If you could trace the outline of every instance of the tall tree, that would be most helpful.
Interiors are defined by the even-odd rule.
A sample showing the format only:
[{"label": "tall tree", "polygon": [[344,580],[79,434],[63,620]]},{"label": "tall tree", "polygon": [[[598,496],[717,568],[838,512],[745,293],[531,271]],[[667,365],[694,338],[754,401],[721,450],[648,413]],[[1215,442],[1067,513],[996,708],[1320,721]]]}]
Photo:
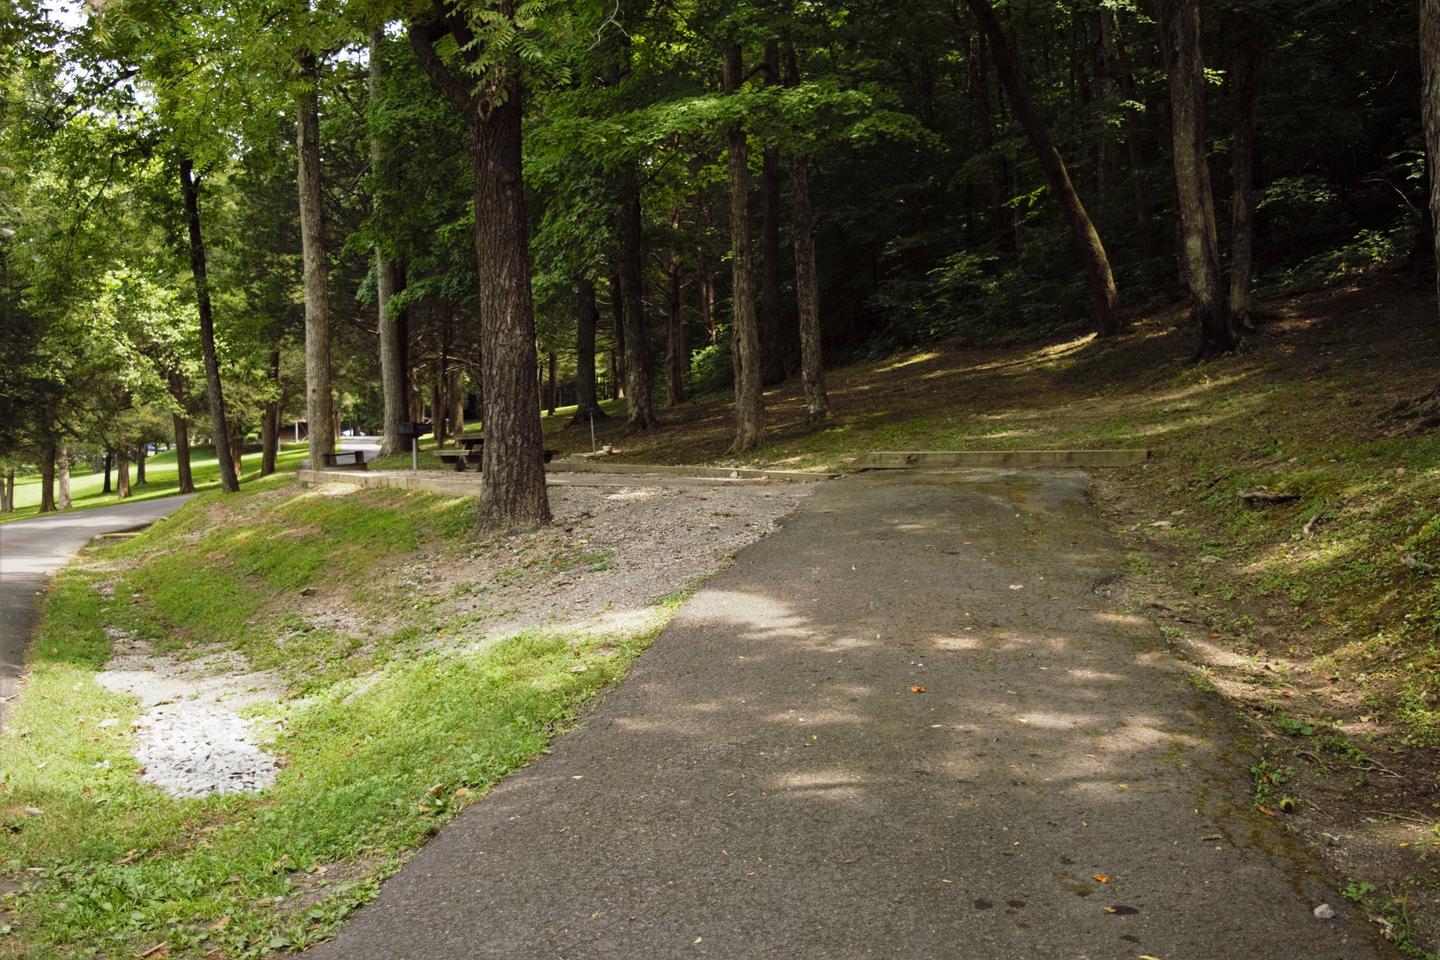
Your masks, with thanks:
[{"label": "tall tree", "polygon": [[[1440,176],[1435,175],[1440,159],[1440,0],[1421,0],[1419,32],[1422,79],[1421,104],[1425,149],[1429,160],[1431,173],[1428,179],[1428,207],[1431,215],[1429,221],[1437,269],[1435,279],[1437,300],[1440,304]],[[1440,384],[1434,390],[1398,405],[1396,412],[1409,422],[1409,428],[1418,431],[1440,427]]]},{"label": "tall tree", "polygon": [[[404,365],[404,351],[400,318],[391,310],[399,273],[397,266],[385,253],[382,244],[376,243],[374,255],[375,262],[379,355],[383,416],[382,455],[390,456],[405,452],[408,444],[405,438],[400,436],[399,424],[407,419],[406,379]],[[368,95],[372,113],[381,101],[381,81],[384,71],[384,29],[376,28],[371,34]],[[378,130],[371,129],[370,152],[372,168],[376,176],[385,158],[386,145]],[[383,191],[376,190],[376,206],[384,206]]]},{"label": "tall tree", "polygon": [[1016,118],[1024,130],[1049,183],[1086,265],[1092,301],[1092,311],[1097,333],[1104,337],[1124,331],[1125,321],[1119,310],[1118,295],[1106,250],[1094,225],[1072,182],[1063,159],[1055,146],[1047,128],[1027,93],[1016,62],[1012,41],[1003,29],[989,0],[966,0],[974,17],[988,38],[992,61]]},{"label": "tall tree", "polygon": [[[732,325],[732,351],[737,373],[735,385],[736,434],[730,451],[740,453],[756,448],[764,438],[764,406],[759,333],[757,325],[752,253],[750,243],[748,145],[746,130],[737,120],[727,130],[728,176],[729,180],[733,318]],[[730,95],[738,94],[743,81],[742,49],[738,43],[731,43],[724,51],[723,90]]]},{"label": "tall tree", "polygon": [[306,406],[309,458],[312,469],[320,469],[324,455],[332,453],[335,447],[333,394],[331,385],[329,275],[326,247],[324,199],[320,162],[320,133],[318,99],[318,60],[314,53],[306,52],[297,57],[301,87],[297,102],[297,178],[302,244],[305,329]]},{"label": "tall tree", "polygon": [[628,425],[633,429],[648,430],[657,424],[650,395],[651,375],[651,354],[642,292],[644,256],[642,241],[643,224],[639,181],[632,169],[627,169],[622,179],[620,204],[618,208],[617,231],[619,252],[618,275],[624,332],[625,386]]},{"label": "tall tree", "polygon": [[179,176],[188,230],[191,270],[197,304],[201,344],[211,425],[211,431],[220,471],[221,489],[228,493],[239,492],[239,483],[233,460],[226,454],[230,447],[227,411],[221,383],[215,340],[212,299],[210,292],[206,250],[202,233],[198,191],[190,158],[184,157],[179,162]]},{"label": "tall tree", "polygon": [[[781,296],[781,167],[780,150],[772,144],[767,144],[762,153],[761,178],[762,212],[762,270],[760,326],[762,381],[766,386],[783,381],[786,372],[783,352]],[[761,71],[767,86],[779,86],[781,81],[779,43],[772,40],[765,45]]]},{"label": "tall tree", "polygon": [[1227,32],[1234,42],[1229,80],[1232,103],[1231,169],[1232,181],[1230,269],[1228,306],[1234,321],[1242,326],[1250,326],[1254,309],[1252,287],[1254,231],[1254,167],[1259,68],[1264,51],[1264,43],[1254,17],[1245,11],[1236,11],[1227,18]]},{"label": "tall tree", "polygon": [[[819,308],[819,289],[815,239],[815,217],[810,194],[809,177],[810,158],[802,149],[791,153],[790,180],[793,214],[796,292],[802,360],[802,379],[806,405],[807,420],[812,423],[825,419],[829,413],[829,402],[825,382]],[[786,85],[793,87],[800,84],[800,73],[793,43],[786,39]]]},{"label": "tall tree", "polygon": [[[472,162],[475,240],[480,290],[480,343],[482,415],[485,437],[478,523],[482,528],[530,528],[549,522],[538,394],[537,364],[522,161],[522,96],[518,57],[512,44],[500,50],[491,48],[497,35],[513,36],[518,29],[514,2],[479,3],[479,31],[456,11],[438,2],[407,28],[413,49],[432,83],[460,113],[467,127],[467,148]],[[446,63],[435,45],[448,34],[456,43],[458,64]]]},{"label": "tall tree", "polygon": [[583,276],[577,280],[576,303],[577,408],[570,426],[586,426],[594,420],[603,420],[607,416],[598,403],[596,384],[596,333],[599,323],[599,312],[594,283],[590,278]]},{"label": "tall tree", "polygon": [[1181,230],[1181,254],[1194,317],[1200,329],[1200,342],[1196,352],[1197,359],[1211,358],[1235,350],[1238,340],[1221,281],[1214,217],[1214,205],[1207,160],[1204,131],[1205,74],[1201,43],[1200,0],[1162,0],[1161,7],[1168,67],[1174,168]]}]

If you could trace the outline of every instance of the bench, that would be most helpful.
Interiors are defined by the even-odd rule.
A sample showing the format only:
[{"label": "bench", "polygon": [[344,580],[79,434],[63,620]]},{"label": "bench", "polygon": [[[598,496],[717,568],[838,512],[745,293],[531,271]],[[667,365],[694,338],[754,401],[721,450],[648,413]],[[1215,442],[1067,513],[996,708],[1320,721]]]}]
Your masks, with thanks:
[{"label": "bench", "polygon": [[360,450],[341,450],[341,451],[321,453],[322,465],[327,468],[364,470],[368,469],[364,456],[364,452]]},{"label": "bench", "polygon": [[[474,448],[465,450],[441,450],[436,452],[437,457],[444,463],[453,465],[456,472],[465,472],[468,466],[474,466],[478,469],[482,469],[483,457],[482,445],[477,444]],[[560,451],[546,448],[543,452],[543,461],[548,464]]]}]

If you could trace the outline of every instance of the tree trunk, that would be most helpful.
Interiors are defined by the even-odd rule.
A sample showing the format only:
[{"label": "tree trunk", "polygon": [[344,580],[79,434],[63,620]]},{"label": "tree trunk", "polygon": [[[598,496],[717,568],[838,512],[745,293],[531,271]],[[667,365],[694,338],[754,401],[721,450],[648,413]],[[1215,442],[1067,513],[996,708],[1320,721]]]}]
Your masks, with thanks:
[{"label": "tree trunk", "polygon": [[240,435],[240,429],[238,424],[232,426],[230,435],[229,450],[229,456],[232,468],[237,477],[243,475],[243,440]]},{"label": "tree trunk", "polygon": [[58,456],[58,485],[59,489],[58,504],[58,510],[68,510],[72,507],[70,484],[70,456],[68,447],[61,445]]},{"label": "tree trunk", "polygon": [[1230,259],[1229,309],[1234,322],[1245,328],[1252,328],[1253,312],[1252,285],[1254,228],[1254,188],[1255,112],[1258,93],[1258,72],[1263,53],[1262,40],[1252,19],[1246,13],[1235,13],[1226,32],[1235,37],[1230,78],[1233,109],[1233,126],[1231,142],[1232,179],[1232,227]]},{"label": "tree trunk", "polygon": [[[1421,101],[1424,143],[1428,162],[1428,215],[1425,219],[1429,230],[1433,256],[1437,267],[1435,277],[1437,299],[1440,299],[1440,0],[1421,0],[1419,19],[1420,56],[1422,69]],[[1440,384],[1430,391],[1396,406],[1393,412],[1405,421],[1405,432],[1419,432],[1440,426]]]},{"label": "tree trunk", "polygon": [[49,441],[44,444],[41,451],[41,497],[39,509],[39,513],[56,512],[55,496],[56,448],[54,441]]},{"label": "tree trunk", "polygon": [[[398,318],[391,315],[390,301],[398,289],[398,272],[396,266],[385,254],[378,243],[375,249],[379,360],[383,403],[382,443],[381,456],[393,456],[407,452],[409,444],[399,433],[398,424],[408,419],[404,359],[404,345],[400,342],[401,324]],[[380,83],[383,76],[383,29],[378,28],[371,33],[369,67],[369,104],[373,110],[381,103]],[[371,169],[377,176],[385,157],[385,143],[372,129],[370,144]],[[385,204],[378,194],[375,202],[377,210],[384,211]]]},{"label": "tree trunk", "polygon": [[[148,456],[148,443],[142,443],[137,447],[136,464],[136,486],[143,486],[146,482],[146,464]],[[68,486],[68,463],[62,467],[62,484]],[[66,491],[66,498],[68,501],[68,491]]]},{"label": "tree trunk", "polygon": [[698,275],[698,290],[700,323],[705,332],[707,345],[715,345],[718,341],[715,286],[715,274],[708,257],[702,252],[697,265]]},{"label": "tree trunk", "polygon": [[969,91],[977,113],[977,123],[986,157],[989,176],[989,213],[992,229],[1000,240],[1002,248],[1013,245],[1013,234],[1005,221],[1004,206],[1004,159],[995,149],[995,130],[987,80],[988,56],[986,37],[983,32],[971,39],[968,59],[968,71]]},{"label": "tree trunk", "polygon": [[122,500],[130,497],[132,493],[130,481],[130,458],[128,445],[122,444],[117,448],[117,498]]},{"label": "tree trunk", "polygon": [[450,436],[448,428],[448,410],[444,397],[444,375],[437,370],[432,380],[431,387],[431,405],[435,444],[437,449],[444,448]]},{"label": "tree trunk", "polygon": [[1117,13],[1102,6],[1099,12],[1102,26],[1109,36],[1109,50],[1112,56],[1111,67],[1115,74],[1115,82],[1122,100],[1126,105],[1123,109],[1127,153],[1130,166],[1131,195],[1137,243],[1142,250],[1149,251],[1154,245],[1151,202],[1145,175],[1147,168],[1144,145],[1142,138],[1141,110],[1131,105],[1139,103],[1140,94],[1135,83],[1133,66],[1127,55]]},{"label": "tree trunk", "polygon": [[209,290],[205,247],[202,236],[197,187],[193,178],[192,161],[187,157],[180,160],[180,180],[188,228],[192,275],[196,292],[203,360],[206,378],[206,389],[214,444],[219,465],[221,488],[226,493],[239,492],[239,481],[233,466],[224,454],[228,446],[227,416],[216,354],[212,303]]},{"label": "tree trunk", "polygon": [[[749,181],[747,136],[742,126],[735,125],[727,133],[733,285],[732,353],[735,365],[736,433],[730,452],[742,453],[757,447],[764,438],[764,406],[759,334],[755,309],[755,295],[748,208]],[[726,51],[724,65],[724,89],[727,94],[737,94],[742,81],[742,56],[739,44],[731,44]]]},{"label": "tree trunk", "polygon": [[[762,188],[762,280],[760,328],[762,381],[764,385],[778,384],[786,378],[782,336],[780,223],[781,217],[781,162],[779,149],[767,147],[762,154],[761,184]],[[763,74],[767,85],[778,85],[780,81],[779,44],[772,41],[766,44]]]},{"label": "tree trunk", "polygon": [[581,277],[577,282],[576,321],[577,325],[577,342],[576,346],[577,362],[577,409],[570,426],[588,425],[591,421],[604,419],[606,415],[600,407],[597,399],[595,366],[596,356],[596,335],[599,319],[594,283],[586,277]]},{"label": "tree trunk", "polygon": [[547,415],[554,417],[558,403],[557,368],[557,357],[554,351],[547,351],[546,363],[547,371],[546,402]]},{"label": "tree trunk", "polygon": [[7,469],[0,477],[0,513],[15,513],[14,486],[14,477],[15,473],[13,469]]},{"label": "tree trunk", "polygon": [[609,285],[612,313],[614,346],[610,354],[611,358],[613,399],[619,399],[625,396],[624,384],[625,378],[625,343],[624,300],[620,293],[621,287],[618,272],[609,279]]},{"label": "tree trunk", "polygon": [[264,477],[274,473],[277,467],[277,462],[281,428],[280,419],[283,397],[280,379],[280,352],[278,347],[271,351],[269,359],[270,377],[273,387],[277,392],[275,398],[267,402],[263,413],[261,426],[262,458],[260,470],[260,476]]},{"label": "tree trunk", "polygon": [[[806,404],[807,420],[812,423],[825,419],[829,415],[828,398],[824,374],[822,339],[819,317],[818,275],[815,244],[815,219],[809,190],[809,156],[796,151],[791,157],[791,183],[795,262],[795,276],[802,364],[802,378]],[[798,63],[793,46],[786,42],[786,84],[794,87],[800,83]]]},{"label": "tree trunk", "polygon": [[112,470],[114,457],[112,448],[107,447],[104,459],[104,477],[102,491],[103,494],[108,494],[112,492]]},{"label": "tree trunk", "polygon": [[[669,254],[666,271],[667,275],[667,350],[666,354],[667,382],[667,405],[676,406],[683,402],[685,397],[684,381],[689,366],[682,312],[682,262],[678,250],[672,249]],[[678,215],[671,222],[678,229]]]},{"label": "tree trunk", "polygon": [[190,426],[186,417],[177,414],[172,416],[172,421],[175,443],[179,494],[195,493],[191,467]]},{"label": "tree trunk", "polygon": [[305,329],[306,406],[309,456],[311,469],[319,469],[324,454],[334,452],[333,401],[331,388],[328,277],[319,138],[318,96],[318,66],[315,54],[305,53],[298,57],[302,88],[297,101],[297,172],[302,248]]},{"label": "tree trunk", "polygon": [[626,176],[618,219],[620,297],[623,304],[625,375],[625,388],[628,411],[627,422],[631,428],[645,430],[656,425],[650,394],[651,362],[642,294],[643,282],[642,215],[639,184],[632,170]]},{"label": "tree trunk", "polygon": [[451,437],[457,437],[465,433],[465,424],[464,409],[465,405],[464,382],[464,368],[458,364],[453,364],[448,372],[446,388],[447,415]]},{"label": "tree trunk", "polygon": [[[480,299],[480,348],[483,421],[485,432],[480,506],[476,523],[482,528],[532,528],[550,521],[543,457],[543,439],[538,407],[535,336],[522,163],[522,94],[518,71],[512,63],[494,79],[494,84],[482,98],[473,93],[475,78],[470,72],[452,73],[432,47],[445,30],[438,22],[412,24],[408,32],[422,66],[440,91],[461,111],[468,129],[467,145],[473,163],[475,230],[479,288],[487,293]],[[456,38],[462,51],[473,50],[474,38],[462,27]],[[513,18],[513,5],[501,3],[501,14]]]},{"label": "tree trunk", "polygon": [[1123,332],[1124,322],[1118,308],[1118,294],[1103,243],[1070,179],[1066,166],[1024,87],[1010,42],[988,0],[967,0],[970,9],[989,40],[992,59],[1002,86],[1044,172],[1087,267],[1096,331],[1101,337]]},{"label": "tree trunk", "polygon": [[1167,51],[1174,164],[1182,238],[1181,248],[1187,286],[1190,290],[1193,316],[1198,322],[1201,336],[1196,359],[1214,357],[1234,350],[1238,343],[1220,280],[1219,258],[1214,231],[1213,198],[1210,187],[1204,137],[1204,66],[1200,46],[1201,26],[1199,0],[1163,0],[1161,6]]}]

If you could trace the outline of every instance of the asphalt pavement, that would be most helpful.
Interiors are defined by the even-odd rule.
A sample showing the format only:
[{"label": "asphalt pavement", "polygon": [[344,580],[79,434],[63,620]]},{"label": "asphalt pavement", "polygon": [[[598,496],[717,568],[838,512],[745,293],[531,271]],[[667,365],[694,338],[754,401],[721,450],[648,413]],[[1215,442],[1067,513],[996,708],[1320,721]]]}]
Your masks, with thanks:
[{"label": "asphalt pavement", "polygon": [[38,621],[40,596],[48,576],[70,559],[84,545],[101,534],[143,527],[179,508],[191,496],[174,496],[40,516],[35,518],[0,524],[0,727],[4,723],[7,704],[16,693],[17,682],[24,669],[25,650]]},{"label": "asphalt pavement", "polygon": [[[971,472],[866,474],[822,484],[780,532],[748,548],[686,603],[625,681],[547,755],[509,778],[435,837],[331,941],[307,954],[317,960],[575,960],[957,958],[1159,958],[1171,960],[1374,958],[1391,954],[1277,824],[1252,810],[1241,735],[1225,706],[1194,689],[1150,623],[1110,598],[1110,585],[1124,573],[1123,552],[1088,502],[1086,475],[1075,471]],[[1339,916],[1321,921],[1312,911],[1325,901]]]}]

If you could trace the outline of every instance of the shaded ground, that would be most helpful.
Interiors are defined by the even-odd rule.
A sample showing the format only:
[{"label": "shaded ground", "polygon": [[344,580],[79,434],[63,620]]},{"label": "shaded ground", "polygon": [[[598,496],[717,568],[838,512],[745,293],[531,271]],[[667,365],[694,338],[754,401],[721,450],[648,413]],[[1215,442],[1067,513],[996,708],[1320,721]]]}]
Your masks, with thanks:
[{"label": "shaded ground", "polygon": [[[1299,861],[1276,824],[1251,810],[1227,709],[1195,692],[1161,648],[1153,627],[1104,596],[1122,565],[1121,549],[1089,505],[1082,473],[861,476],[822,485],[780,533],[746,550],[682,608],[626,682],[547,757],[510,778],[433,841],[315,958],[810,957],[1069,956],[1073,957],[1378,956],[1369,934]],[[1342,917],[1317,921],[1311,909],[1327,899]]]}]

